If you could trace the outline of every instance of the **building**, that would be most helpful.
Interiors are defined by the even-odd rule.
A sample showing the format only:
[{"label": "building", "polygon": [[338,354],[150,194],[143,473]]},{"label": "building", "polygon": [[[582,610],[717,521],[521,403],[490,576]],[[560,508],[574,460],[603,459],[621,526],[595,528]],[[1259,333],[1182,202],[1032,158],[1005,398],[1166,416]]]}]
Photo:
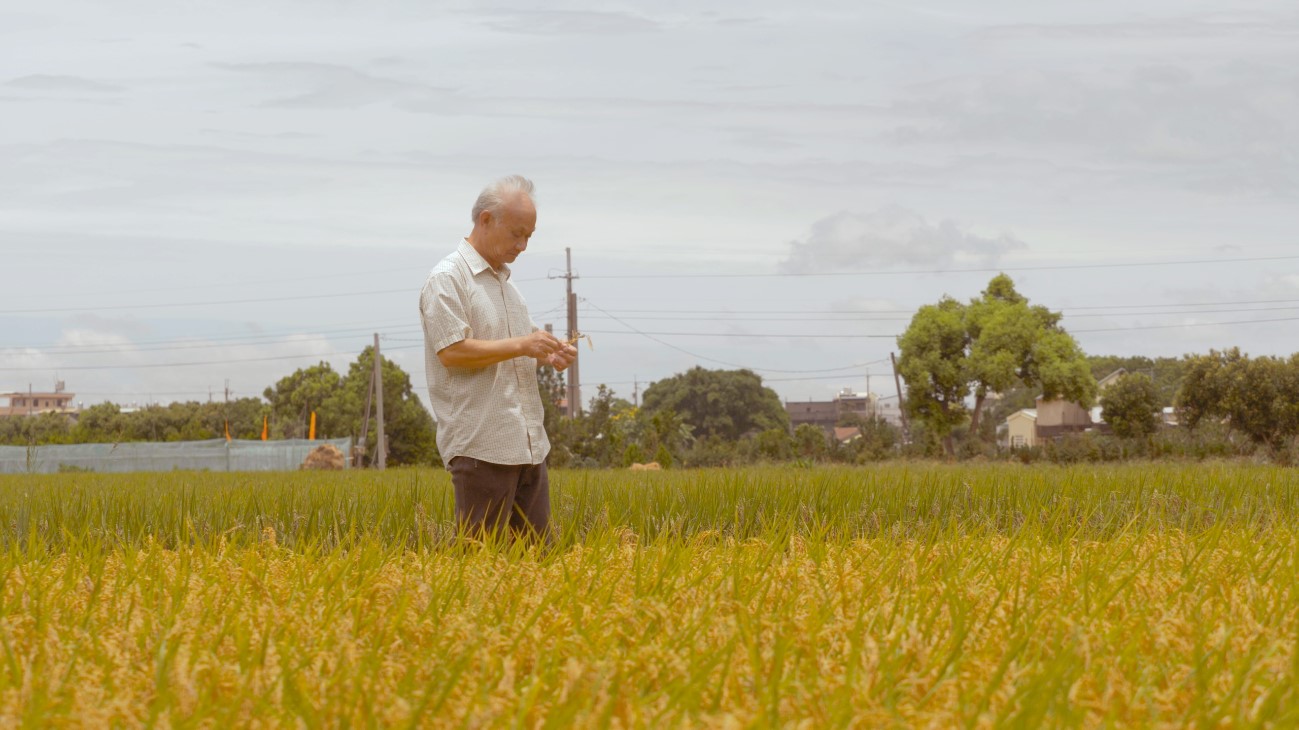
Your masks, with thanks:
[{"label": "building", "polygon": [[875,411],[875,415],[879,418],[895,428],[902,429],[904,425],[904,421],[902,411],[896,396],[890,396],[882,398],[877,398],[874,404]]},{"label": "building", "polygon": [[[1039,395],[1036,400],[1036,407],[1032,409],[1022,409],[1008,416],[998,428],[998,440],[1001,446],[1013,448],[1032,447],[1067,434],[1109,429],[1102,419],[1100,406],[1096,406],[1088,410],[1073,402],[1056,399],[1048,400]],[[1126,373],[1126,369],[1120,368],[1097,381],[1098,392],[1102,392]]]},{"label": "building", "polygon": [[20,392],[0,393],[0,417],[35,415],[48,412],[74,414],[79,410],[73,406],[74,393],[64,392],[64,383],[60,380],[56,385],[54,392]]},{"label": "building", "polygon": [[1011,448],[1024,448],[1036,446],[1037,441],[1036,427],[1038,415],[1036,409],[1023,409],[1009,415],[999,429],[999,441]]},{"label": "building", "polygon": [[[885,417],[881,410],[881,398],[875,393],[857,394],[850,388],[844,388],[832,401],[785,402],[785,408],[790,418],[791,426],[795,428],[804,423],[815,425],[831,435],[843,419],[854,416],[863,420],[878,416]],[[896,402],[892,411],[897,412]],[[900,413],[897,417],[900,423]]]},{"label": "building", "polygon": [[786,401],[785,408],[789,416],[792,428],[796,428],[800,425],[809,423],[829,432],[838,424],[838,407],[834,401],[810,401],[804,402],[792,402]]}]

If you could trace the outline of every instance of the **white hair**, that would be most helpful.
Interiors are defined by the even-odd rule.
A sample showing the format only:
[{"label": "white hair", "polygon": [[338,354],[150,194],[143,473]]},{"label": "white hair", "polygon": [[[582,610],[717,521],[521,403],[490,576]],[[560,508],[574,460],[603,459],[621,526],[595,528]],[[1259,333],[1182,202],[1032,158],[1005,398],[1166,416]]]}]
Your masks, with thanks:
[{"label": "white hair", "polygon": [[534,183],[521,175],[511,175],[502,178],[486,186],[479,195],[472,209],[472,220],[476,223],[479,219],[482,212],[487,211],[495,215],[504,204],[515,196],[520,194],[525,195],[532,201],[534,193]]}]

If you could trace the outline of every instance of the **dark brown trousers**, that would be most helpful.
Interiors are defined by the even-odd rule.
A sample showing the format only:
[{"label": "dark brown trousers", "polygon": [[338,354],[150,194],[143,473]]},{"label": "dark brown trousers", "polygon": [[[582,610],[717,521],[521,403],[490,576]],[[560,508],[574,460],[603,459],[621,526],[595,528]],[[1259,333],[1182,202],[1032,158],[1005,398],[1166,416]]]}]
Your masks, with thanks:
[{"label": "dark brown trousers", "polygon": [[506,527],[515,535],[548,541],[550,511],[548,474],[546,465],[499,465],[465,456],[455,456],[448,465],[454,488],[456,521],[461,534],[478,538],[490,533],[501,533]]}]

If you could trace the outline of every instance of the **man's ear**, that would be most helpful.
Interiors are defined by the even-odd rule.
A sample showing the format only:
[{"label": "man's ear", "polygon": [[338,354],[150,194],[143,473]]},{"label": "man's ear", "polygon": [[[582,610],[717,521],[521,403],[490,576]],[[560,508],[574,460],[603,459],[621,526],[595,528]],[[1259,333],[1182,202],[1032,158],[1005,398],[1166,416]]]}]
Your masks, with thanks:
[{"label": "man's ear", "polygon": [[490,210],[485,210],[479,213],[479,225],[483,227],[488,227],[492,222],[492,214]]}]

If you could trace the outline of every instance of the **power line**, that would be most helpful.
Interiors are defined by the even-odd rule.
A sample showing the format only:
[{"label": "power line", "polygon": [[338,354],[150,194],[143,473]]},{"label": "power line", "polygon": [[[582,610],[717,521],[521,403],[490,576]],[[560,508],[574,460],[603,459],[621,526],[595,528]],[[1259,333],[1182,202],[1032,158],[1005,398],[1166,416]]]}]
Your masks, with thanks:
[{"label": "power line", "polygon": [[[748,333],[676,332],[644,332],[638,330],[634,332],[589,330],[589,334],[615,335],[638,334],[642,335],[711,337],[718,338],[738,337],[749,338],[766,338],[851,339],[855,338],[878,339],[882,338],[893,339],[901,335],[865,334]],[[1141,325],[1122,327],[1067,330],[1072,334],[1159,329],[1172,329],[1188,327],[1198,327],[1251,324],[1299,321],[1299,317],[1169,324],[1165,325]]]},{"label": "power line", "polygon": [[[781,316],[726,316],[732,313],[714,313],[705,315],[681,317],[671,316],[626,316],[622,319],[648,321],[724,321],[803,322],[910,322],[913,317],[879,316],[857,316],[858,312],[827,312],[819,313],[803,312],[797,313],[791,312],[787,314],[815,314],[811,317]],[[1238,308],[1220,309],[1116,312],[1098,312],[1066,314],[1066,319],[1126,316],[1166,316],[1206,314],[1253,312],[1281,312],[1297,310],[1299,306],[1291,307]],[[610,315],[595,314],[594,317],[609,317]]]},{"label": "power line", "polygon": [[[302,332],[285,335],[269,335],[252,337],[245,339],[217,342],[192,342],[163,346],[150,346],[136,347],[131,343],[116,346],[92,345],[70,345],[43,347],[12,348],[38,351],[43,354],[74,355],[107,354],[131,354],[139,352],[156,352],[251,346],[262,346],[270,344],[290,344],[276,341],[288,337],[296,336],[315,337],[328,337],[328,339],[347,340],[363,337],[368,338],[375,328],[371,328],[330,332]],[[351,334],[340,334],[343,332],[351,332]],[[97,347],[105,349],[88,349]]]},{"label": "power line", "polygon": [[[190,302],[154,303],[119,305],[107,305],[0,310],[0,315],[65,313],[72,312],[141,309],[165,309],[187,307],[230,305],[330,299],[391,294],[418,295],[418,290],[408,288],[346,292],[276,297],[266,297]],[[545,277],[514,280],[516,283],[545,280]]]},{"label": "power line", "polygon": [[[324,337],[347,339],[369,335],[377,329],[404,334],[421,331],[419,325],[393,328],[393,323],[387,323],[320,331],[287,330],[271,333],[175,338],[171,339],[138,341],[117,345],[99,343],[82,345],[12,345],[0,346],[0,350],[36,350],[43,354],[65,354],[74,355],[107,354],[204,349],[245,345],[273,344],[276,339],[293,336]],[[543,316],[564,307],[562,304],[541,312],[536,316]],[[423,339],[391,338],[400,341],[415,342]],[[401,319],[396,324],[408,324],[412,319]]]},{"label": "power line", "polygon": [[[295,336],[340,339],[368,338],[375,329],[385,329],[381,326],[372,326],[316,331],[291,330],[282,332],[251,335],[200,337],[166,340],[132,342],[120,345],[102,344],[37,346],[33,345],[0,346],[0,349],[36,350],[43,354],[89,355],[94,354],[125,354],[148,352],[192,350],[266,344],[273,344],[276,339]],[[1124,316],[1171,316],[1247,312],[1280,312],[1293,311],[1299,307],[1269,307],[1265,308],[1241,308],[1206,310],[1188,310],[1137,312],[1124,313]],[[795,322],[838,322],[909,321],[910,318],[838,317],[833,319],[784,317],[728,317],[725,321]],[[645,317],[627,316],[618,319],[625,320],[673,321],[700,321],[700,317]],[[382,340],[396,342],[423,342],[423,337],[403,337],[384,334]],[[386,329],[397,334],[415,333],[421,329],[417,326]],[[1116,316],[1106,313],[1068,315],[1072,318]],[[1134,329],[1139,326],[1122,328],[1073,330],[1079,332],[1113,331],[1119,329]],[[1211,323],[1176,325],[1158,325],[1159,329],[1179,326],[1205,326]],[[610,314],[594,313],[589,316],[613,318]],[[774,335],[745,335],[733,333],[724,336],[778,336]],[[801,334],[786,336],[803,337],[820,337]],[[588,331],[593,334],[608,334],[601,331]],[[843,337],[852,337],[861,335],[835,335]],[[714,317],[707,321],[717,321]]]},{"label": "power line", "polygon": [[[842,313],[861,314],[909,314],[915,312],[922,304],[906,309],[892,309],[888,310],[874,309],[789,310],[761,309],[624,309],[614,308],[601,311],[623,314],[653,314],[657,313],[672,314],[838,314]],[[1105,305],[1083,305],[1061,308],[1065,312],[1084,310],[1137,309],[1172,307],[1197,307],[1262,304],[1288,304],[1299,303],[1299,299],[1272,299],[1268,300],[1240,300],[1204,302],[1156,303]]]},{"label": "power line", "polygon": [[1076,330],[1071,330],[1070,333],[1090,333],[1107,332],[1181,328],[1252,324],[1299,321],[1299,317],[1247,320],[1225,321],[1194,323],[1187,323],[1163,325],[1154,325]]},{"label": "power line", "polygon": [[1186,260],[1174,261],[1076,264],[1006,267],[987,267],[955,269],[893,270],[814,272],[732,273],[690,273],[585,275],[589,279],[663,279],[686,278],[778,278],[876,276],[985,273],[1058,270],[1126,268],[1257,262],[1283,261],[1299,259],[1299,255]]},{"label": "power line", "polygon": [[[286,282],[311,281],[328,279],[351,278],[380,274],[407,273],[412,272],[412,267],[397,268],[362,271],[354,271],[342,273],[292,277],[278,277],[274,279],[250,280],[229,280],[208,284],[193,284],[178,286],[141,288],[124,284],[122,288],[129,288],[132,293],[144,293],[178,291],[192,291],[197,289],[227,288],[267,284],[280,285]],[[120,288],[113,291],[88,292],[82,291],[75,292],[79,296],[101,296],[121,292]],[[35,296],[42,298],[66,298],[67,292],[56,294]]]},{"label": "power line", "polygon": [[[843,380],[844,376],[810,376],[808,377],[792,377],[770,378],[764,378],[764,382],[797,382],[817,380]],[[886,374],[882,373],[867,373],[864,375],[877,375],[883,377],[887,375],[891,378],[891,372]],[[855,377],[862,374],[856,373],[848,373],[844,375]]]},{"label": "power line", "polygon": [[[859,363],[839,368],[830,368],[815,370],[792,370],[769,368],[758,368],[719,360],[694,353],[659,339],[652,333],[643,332],[612,315],[588,299],[582,299],[588,305],[606,314],[626,327],[633,333],[641,335],[659,344],[697,359],[733,367],[761,372],[796,373],[829,372],[836,370],[846,370],[884,361],[878,360],[865,363]],[[625,332],[610,332],[610,334],[630,334]]]},{"label": "power line", "polygon": [[[988,267],[955,269],[844,271],[822,272],[718,273],[618,274],[584,275],[589,279],[662,279],[685,278],[786,278],[946,274],[1126,268],[1285,261],[1299,260],[1299,255],[1182,260],[1151,262],[1130,262],[1004,267]],[[65,313],[70,312],[191,307],[329,299],[402,293],[411,294],[413,289],[403,288],[277,297],[265,297],[187,302],[18,309],[0,310],[0,315]],[[513,280],[517,283],[547,280],[548,276]]]},{"label": "power line", "polygon": [[0,315],[61,313],[71,312],[140,309],[167,309],[185,307],[211,306],[329,299],[399,293],[412,294],[411,288],[375,290],[364,291],[278,297],[269,297],[191,302],[118,305],[103,305],[88,307],[70,307],[0,310]]},{"label": "power line", "polygon": [[[44,365],[29,367],[0,367],[0,371],[57,370],[61,371],[84,370],[94,371],[99,370],[156,368],[163,367],[184,367],[287,360],[310,358],[321,358],[356,355],[356,352],[340,352],[336,351],[328,353],[307,353],[296,355],[273,356],[269,357],[201,361],[197,362],[156,363],[122,365],[66,366],[61,365],[57,366]],[[417,345],[390,348],[390,350],[414,349]]]},{"label": "power line", "polygon": [[[279,337],[303,334],[311,335],[362,330],[372,332],[377,329],[381,330],[410,323],[410,317],[400,320],[380,323],[370,322],[339,322],[340,329],[305,332],[300,328],[267,332],[230,334],[196,335],[159,339],[132,341],[131,345],[165,345],[185,343],[199,339],[210,341],[236,341],[246,339],[266,337]],[[27,345],[0,345],[0,349],[42,349],[47,346]],[[52,345],[48,347],[73,348],[103,347],[103,343],[81,345]]]},{"label": "power line", "polygon": [[[588,330],[583,334],[620,335],[636,334],[648,337],[655,336],[687,336],[721,338],[732,337],[765,338],[775,339],[782,338],[833,339],[881,338],[892,339],[898,336],[894,334],[820,334],[796,333],[774,333],[770,334],[754,333],[679,332],[648,332],[637,330],[630,332],[622,331]],[[667,345],[676,349],[675,346]]]}]

